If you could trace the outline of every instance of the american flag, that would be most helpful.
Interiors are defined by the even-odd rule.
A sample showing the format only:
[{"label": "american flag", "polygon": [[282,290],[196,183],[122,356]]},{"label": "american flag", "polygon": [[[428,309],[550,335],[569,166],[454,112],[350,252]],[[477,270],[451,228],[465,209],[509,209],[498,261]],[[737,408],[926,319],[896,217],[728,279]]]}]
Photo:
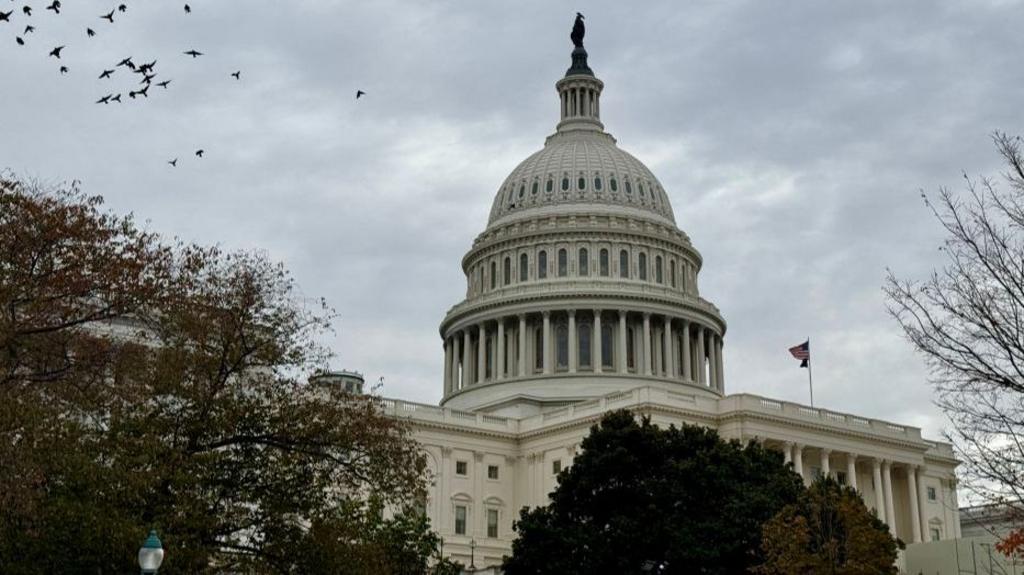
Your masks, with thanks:
[{"label": "american flag", "polygon": [[804,368],[808,367],[808,363],[810,358],[809,344],[809,340],[801,344],[789,348],[789,351],[793,357],[801,361],[800,367]]}]

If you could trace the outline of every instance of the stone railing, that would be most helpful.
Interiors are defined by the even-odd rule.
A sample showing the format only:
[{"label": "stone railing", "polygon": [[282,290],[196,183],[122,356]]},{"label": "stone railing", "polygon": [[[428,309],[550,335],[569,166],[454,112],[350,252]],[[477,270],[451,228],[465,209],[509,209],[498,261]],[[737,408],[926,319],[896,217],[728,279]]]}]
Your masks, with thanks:
[{"label": "stone railing", "polygon": [[513,433],[517,431],[518,421],[514,419],[480,412],[469,411],[392,399],[383,399],[382,403],[386,414],[393,417],[406,418],[417,421],[443,423],[453,425],[466,425],[478,429]]}]

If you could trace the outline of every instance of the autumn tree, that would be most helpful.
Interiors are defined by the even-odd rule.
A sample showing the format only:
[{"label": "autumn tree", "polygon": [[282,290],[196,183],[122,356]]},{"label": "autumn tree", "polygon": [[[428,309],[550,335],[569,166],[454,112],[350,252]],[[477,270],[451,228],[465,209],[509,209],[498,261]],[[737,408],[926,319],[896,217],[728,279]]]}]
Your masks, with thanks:
[{"label": "autumn tree", "polygon": [[[923,280],[904,280],[890,272],[885,288],[891,313],[930,369],[930,379],[938,393],[938,403],[953,423],[949,437],[964,465],[960,468],[964,486],[982,501],[1004,505],[1018,515],[1024,514],[1024,161],[1020,138],[996,132],[992,139],[1007,168],[1000,178],[965,178],[965,191],[959,194],[942,188],[934,200],[926,202],[946,235],[940,249],[945,257],[942,267]],[[1020,544],[1009,546],[1020,552]]]},{"label": "autumn tree", "polygon": [[898,549],[903,545],[891,536],[887,526],[867,509],[857,491],[828,478],[816,480],[797,502],[785,507],[762,527],[764,563],[751,571],[760,575],[866,575],[899,573],[895,564]]},{"label": "autumn tree", "polygon": [[161,573],[272,572],[425,573],[439,541],[413,507],[424,492],[425,459],[404,425],[383,415],[379,399],[307,383],[306,376],[326,363],[327,351],[315,343],[333,315],[324,302],[300,299],[288,271],[259,253],[226,253],[219,249],[169,242],[104,209],[100,198],[85,196],[75,185],[47,190],[8,175],[0,178],[0,462],[0,573],[121,573],[134,571],[136,551],[149,528],[157,528],[168,554]]},{"label": "autumn tree", "polygon": [[782,455],[752,442],[746,445],[722,440],[713,429],[688,425],[661,428],[624,410],[608,414],[592,428],[572,466],[561,472],[549,505],[523,511],[515,526],[518,536],[504,565],[506,575],[557,573],[675,573],[736,574],[760,562],[761,526],[787,504],[794,503],[804,488],[800,478],[783,464]]}]

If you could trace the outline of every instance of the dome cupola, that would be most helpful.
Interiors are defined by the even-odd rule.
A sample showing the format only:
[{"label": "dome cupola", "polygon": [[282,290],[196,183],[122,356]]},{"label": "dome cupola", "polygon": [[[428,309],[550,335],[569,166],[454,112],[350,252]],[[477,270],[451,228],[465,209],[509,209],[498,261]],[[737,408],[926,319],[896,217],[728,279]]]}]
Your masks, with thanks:
[{"label": "dome cupola", "polygon": [[462,262],[467,282],[466,299],[449,310],[441,325],[445,356],[443,405],[510,415],[524,415],[646,385],[664,386],[687,396],[720,396],[724,391],[722,348],[726,325],[715,306],[700,296],[697,279],[703,260],[685,233],[677,228],[668,195],[652,172],[633,156],[620,149],[601,121],[600,97],[605,85],[591,70],[583,43],[583,16],[578,13],[571,37],[574,44],[571,67],[556,84],[561,118],[543,148],[520,163],[503,182],[494,199],[486,229],[475,240]]}]

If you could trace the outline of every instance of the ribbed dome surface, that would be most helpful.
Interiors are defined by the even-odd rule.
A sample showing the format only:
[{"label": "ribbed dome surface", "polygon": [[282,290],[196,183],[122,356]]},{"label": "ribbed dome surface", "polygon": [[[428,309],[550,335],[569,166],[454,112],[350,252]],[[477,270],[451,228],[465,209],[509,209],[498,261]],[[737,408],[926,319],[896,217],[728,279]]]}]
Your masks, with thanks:
[{"label": "ribbed dome surface", "polygon": [[536,215],[548,208],[557,209],[574,205],[591,206],[630,207],[642,214],[646,212],[674,224],[675,220],[669,200],[660,183],[646,166],[630,154],[618,148],[612,136],[600,131],[579,131],[572,133],[558,133],[550,137],[544,148],[528,157],[511,172],[497,193],[490,212],[489,225],[519,215]]}]

